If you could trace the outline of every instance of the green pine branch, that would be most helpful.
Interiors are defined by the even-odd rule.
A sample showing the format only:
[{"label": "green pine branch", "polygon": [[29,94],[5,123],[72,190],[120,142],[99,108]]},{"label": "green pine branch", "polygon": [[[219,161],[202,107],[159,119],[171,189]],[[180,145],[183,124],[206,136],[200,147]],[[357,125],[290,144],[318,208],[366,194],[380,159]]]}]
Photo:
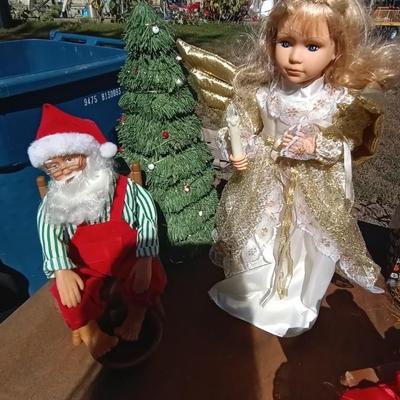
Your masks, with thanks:
[{"label": "green pine branch", "polygon": [[[126,154],[140,152],[143,156],[153,160],[166,156],[169,154],[181,151],[195,144],[201,140],[199,133],[201,127],[198,118],[194,115],[192,115],[170,121],[165,122],[154,120],[137,115],[128,115],[123,124],[118,127],[118,131],[120,143],[123,147]],[[133,161],[129,156],[129,162]]]},{"label": "green pine branch", "polygon": [[160,206],[167,214],[178,213],[188,206],[195,203],[213,190],[214,171],[210,169],[199,177],[192,177],[184,181],[179,182],[175,186],[166,189],[162,187],[154,189],[152,193],[154,198]]},{"label": "green pine branch", "polygon": [[[144,157],[142,154],[129,152],[129,150],[124,149],[124,157],[130,164],[134,161],[139,161],[141,165],[146,178],[145,183],[148,188],[151,192],[158,187],[162,187],[166,188],[172,186],[178,182],[196,175],[201,175],[209,168],[212,157],[204,143],[200,142],[194,146],[178,154],[171,154],[161,159]],[[154,165],[154,169],[148,168]]]},{"label": "green pine branch", "polygon": [[[215,214],[217,205],[216,191],[211,191],[206,197],[182,210],[181,212],[165,216],[167,224],[169,237],[174,243],[186,240],[192,235],[196,233],[199,229],[202,226],[213,218]],[[210,231],[208,235],[212,235]]]},{"label": "green pine branch", "polygon": [[193,113],[196,102],[188,86],[177,89],[174,93],[147,93],[127,92],[122,95],[119,101],[120,106],[126,114],[140,114],[148,118],[149,115],[153,115],[162,120],[169,120]]},{"label": "green pine branch", "polygon": [[154,60],[147,58],[128,60],[121,70],[119,77],[120,84],[124,87],[126,92],[151,93],[172,93],[181,87],[185,82],[185,75],[180,65],[176,63],[175,59],[167,56],[163,56]]},{"label": "green pine branch", "polygon": [[[171,27],[167,23],[157,16],[154,10],[145,3],[142,2],[137,4],[128,18],[126,26],[126,32],[124,36],[124,39],[126,43],[126,49],[130,56],[134,57],[141,54],[158,55],[168,52],[175,45]],[[159,32],[154,28],[158,28]]]},{"label": "green pine branch", "polygon": [[198,245],[209,245],[212,241],[212,232],[214,228],[214,218],[212,218],[206,221],[200,226],[199,226],[197,231],[193,233],[185,239],[174,243],[175,247],[192,247]]}]

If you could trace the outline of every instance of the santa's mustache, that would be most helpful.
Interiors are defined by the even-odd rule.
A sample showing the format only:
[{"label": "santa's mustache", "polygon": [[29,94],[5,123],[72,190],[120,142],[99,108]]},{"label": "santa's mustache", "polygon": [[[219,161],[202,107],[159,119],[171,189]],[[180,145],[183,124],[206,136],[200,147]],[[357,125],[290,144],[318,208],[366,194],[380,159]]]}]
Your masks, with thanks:
[{"label": "santa's mustache", "polygon": [[60,179],[54,181],[54,185],[58,186],[62,186],[70,182],[76,177],[82,174],[82,173],[81,169],[80,171],[74,171],[69,174],[70,175],[65,176]]}]

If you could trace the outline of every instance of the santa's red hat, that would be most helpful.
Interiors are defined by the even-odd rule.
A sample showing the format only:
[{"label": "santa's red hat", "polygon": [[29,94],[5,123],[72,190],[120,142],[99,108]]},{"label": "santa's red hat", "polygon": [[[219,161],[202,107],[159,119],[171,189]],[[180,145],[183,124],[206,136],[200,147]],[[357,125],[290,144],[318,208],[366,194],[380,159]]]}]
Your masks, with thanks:
[{"label": "santa's red hat", "polygon": [[87,119],[78,118],[62,111],[56,107],[50,104],[44,104],[42,110],[42,117],[35,141],[31,143],[28,149],[28,153],[31,164],[35,167],[40,167],[47,161],[53,157],[71,154],[82,154],[89,155],[98,150],[103,158],[112,158],[117,153],[117,145],[107,141],[104,135],[94,121]]}]

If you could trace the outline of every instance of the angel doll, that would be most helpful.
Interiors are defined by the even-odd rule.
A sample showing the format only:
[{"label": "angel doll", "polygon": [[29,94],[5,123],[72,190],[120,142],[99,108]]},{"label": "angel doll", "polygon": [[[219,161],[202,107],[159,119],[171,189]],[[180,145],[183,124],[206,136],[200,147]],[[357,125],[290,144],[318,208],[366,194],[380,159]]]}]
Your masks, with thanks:
[{"label": "angel doll", "polygon": [[[369,257],[356,221],[350,214],[353,202],[352,161],[364,161],[375,152],[382,127],[381,90],[390,88],[398,76],[399,46],[395,44],[378,43],[370,39],[369,15],[359,0],[279,0],[263,23],[258,40],[246,64],[237,70],[225,62],[225,82],[233,81],[232,98],[227,119],[229,128],[222,128],[218,134],[219,146],[231,160],[235,172],[223,191],[217,217],[215,241],[210,253],[213,262],[224,269],[226,279],[213,286],[209,293],[215,303],[230,314],[277,336],[295,336],[311,328],[318,315],[320,303],[336,269],[343,276],[374,293],[383,292],[375,284],[380,269]],[[221,101],[221,96],[211,96],[209,92],[218,73],[209,79],[200,79],[207,94],[216,102]],[[221,71],[222,60],[213,58],[211,70]],[[228,136],[240,132],[240,146]],[[202,56],[199,60],[201,71],[206,58]],[[226,92],[229,85],[221,84]]]}]

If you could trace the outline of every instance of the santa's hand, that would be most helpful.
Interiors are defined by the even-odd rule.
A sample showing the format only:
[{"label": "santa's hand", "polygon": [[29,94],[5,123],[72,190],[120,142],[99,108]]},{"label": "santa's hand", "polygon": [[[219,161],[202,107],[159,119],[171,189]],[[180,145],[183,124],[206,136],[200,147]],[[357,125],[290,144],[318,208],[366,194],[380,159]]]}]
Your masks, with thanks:
[{"label": "santa's hand", "polygon": [[138,294],[145,292],[150,286],[152,275],[152,257],[142,257],[144,258],[139,258],[135,265],[133,269],[134,276],[133,277],[133,291]]},{"label": "santa's hand", "polygon": [[238,170],[243,170],[247,169],[248,165],[248,160],[246,155],[241,156],[237,157],[237,158],[232,155],[230,155],[229,158],[233,166]]},{"label": "santa's hand", "polygon": [[72,270],[60,270],[55,272],[56,282],[57,288],[61,299],[61,303],[69,308],[77,306],[81,300],[81,295],[80,291],[84,289],[84,284],[80,276]]}]

